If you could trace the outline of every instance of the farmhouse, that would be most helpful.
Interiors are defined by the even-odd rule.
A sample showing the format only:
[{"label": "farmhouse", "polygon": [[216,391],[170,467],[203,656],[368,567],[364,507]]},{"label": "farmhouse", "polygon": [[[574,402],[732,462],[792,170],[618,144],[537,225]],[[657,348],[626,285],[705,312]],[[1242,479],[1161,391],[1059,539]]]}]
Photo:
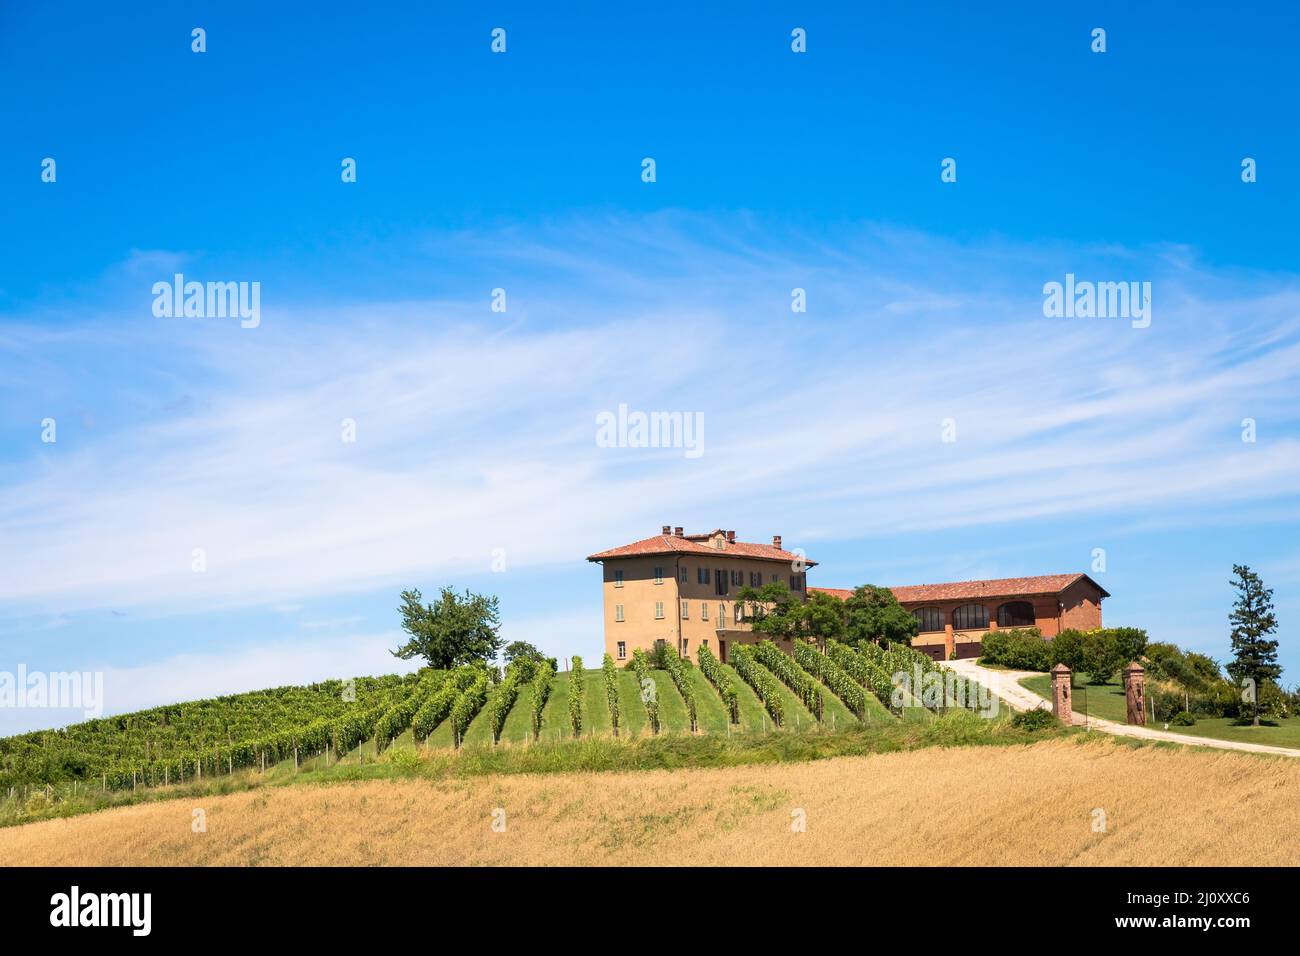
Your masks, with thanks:
[{"label": "farmhouse", "polygon": [[[738,541],[734,531],[720,529],[698,534],[683,534],[683,528],[665,525],[658,535],[588,556],[589,561],[603,565],[605,649],[618,661],[627,661],[636,649],[650,650],[660,641],[672,643],[682,655],[693,655],[700,645],[712,649],[725,663],[729,646],[757,641],[734,599],[741,587],[784,581],[795,596],[806,600],[810,590],[846,599],[852,589],[809,588],[806,571],[818,564],[798,553],[785,550],[779,534],[769,544]],[[1000,628],[1037,626],[1046,639],[1069,627],[1085,630],[1101,627],[1101,601],[1110,594],[1083,573],[891,587],[899,602],[917,617],[921,630],[912,645],[936,659],[978,657],[983,633]]]}]

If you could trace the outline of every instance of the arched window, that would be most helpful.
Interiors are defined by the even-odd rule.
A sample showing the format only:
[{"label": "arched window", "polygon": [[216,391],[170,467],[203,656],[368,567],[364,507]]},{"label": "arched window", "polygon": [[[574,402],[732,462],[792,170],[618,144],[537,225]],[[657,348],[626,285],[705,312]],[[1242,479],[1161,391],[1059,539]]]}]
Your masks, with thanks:
[{"label": "arched window", "polygon": [[943,612],[937,607],[925,607],[914,610],[913,613],[920,625],[920,632],[926,632],[943,631],[945,625]]},{"label": "arched window", "polygon": [[953,623],[954,629],[961,630],[987,628],[989,620],[988,611],[985,606],[977,604],[968,604],[956,608],[953,612]]},{"label": "arched window", "polygon": [[1025,627],[1034,626],[1036,622],[1034,609],[1032,603],[1021,601],[1004,603],[998,609],[997,617],[999,627]]}]

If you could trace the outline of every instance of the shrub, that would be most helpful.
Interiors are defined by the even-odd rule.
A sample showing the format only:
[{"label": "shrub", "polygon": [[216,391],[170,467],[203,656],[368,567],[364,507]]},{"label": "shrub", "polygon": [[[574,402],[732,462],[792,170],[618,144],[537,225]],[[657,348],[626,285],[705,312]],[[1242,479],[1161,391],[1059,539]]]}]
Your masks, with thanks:
[{"label": "shrub", "polygon": [[663,658],[669,674],[682,697],[687,709],[691,731],[695,733],[698,729],[696,702],[688,668],[689,663],[681,658],[673,647],[668,649],[665,645]]},{"label": "shrub", "polygon": [[416,750],[399,748],[387,752],[382,759],[392,767],[396,773],[402,776],[415,776],[424,765],[424,760]]},{"label": "shrub", "polygon": [[1171,723],[1177,726],[1192,726],[1196,723],[1196,719],[1194,715],[1184,710],[1174,715]]},{"label": "shrub", "polygon": [[764,705],[774,724],[779,727],[783,723],[784,713],[778,682],[772,674],[758,663],[749,647],[737,646],[731,650],[731,662],[736,671],[754,691]]},{"label": "shrub", "polygon": [[499,742],[505,722],[516,701],[520,687],[529,680],[527,676],[535,672],[536,668],[535,662],[520,658],[508,667],[505,679],[496,688],[489,706],[493,743]]},{"label": "shrub", "polygon": [[991,631],[984,634],[981,640],[981,658],[984,663],[996,664],[1015,669],[1037,671],[1048,671],[1052,665],[1052,653],[1049,643],[1043,639],[1038,628],[1014,628],[1005,630]]},{"label": "shrub", "polygon": [[793,657],[785,654],[770,641],[764,640],[753,647],[754,655],[759,662],[790,688],[813,715],[817,721],[821,721],[824,708],[824,698],[818,683],[796,663]]},{"label": "shrub", "polygon": [[552,659],[548,659],[544,664],[540,666],[530,685],[530,714],[534,740],[539,739],[542,726],[542,714],[550,693],[553,680],[556,670]]},{"label": "shrub", "polygon": [[489,689],[489,676],[485,670],[477,669],[477,676],[472,684],[462,692],[452,708],[450,718],[452,722],[453,744],[459,748],[467,729],[486,701]]},{"label": "shrub", "polygon": [[461,667],[450,673],[437,690],[426,698],[423,704],[416,712],[411,723],[414,738],[418,741],[423,741],[447,718],[461,693],[475,678],[478,672],[472,666]]},{"label": "shrub", "polygon": [[798,639],[795,643],[795,660],[804,670],[816,676],[839,698],[858,719],[865,718],[866,702],[865,692],[856,680],[827,654],[821,653],[810,644]]},{"label": "shrub", "polygon": [[380,717],[375,726],[376,750],[381,751],[394,739],[403,733],[412,723],[415,715],[429,697],[436,692],[447,676],[446,672],[437,671],[426,674],[414,690],[391,707]]},{"label": "shrub", "polygon": [[572,668],[570,679],[568,706],[573,734],[574,737],[581,737],[583,721],[583,698],[585,687],[585,671],[581,657],[574,654],[572,658]]},{"label": "shrub", "polygon": [[889,671],[885,669],[883,654],[876,645],[868,643],[856,649],[830,639],[827,643],[827,655],[856,681],[868,690],[887,708],[891,708],[892,692],[892,684]]},{"label": "shrub", "polygon": [[1278,684],[1270,680],[1265,680],[1259,686],[1259,710],[1261,717],[1266,717],[1270,719],[1280,719],[1290,716],[1291,710],[1291,695],[1287,694]]},{"label": "shrub", "polygon": [[613,736],[619,736],[619,714],[618,675],[614,660],[610,654],[606,653],[603,658],[602,669],[608,707],[610,713]]},{"label": "shrub", "polygon": [[1058,721],[1055,715],[1049,710],[1042,708],[1038,708],[1017,713],[1012,717],[1012,725],[1025,730],[1034,731],[1052,728],[1058,725]]},{"label": "shrub", "polygon": [[731,724],[739,723],[739,697],[728,675],[718,660],[707,647],[701,645],[698,649],[699,664],[701,672],[717,690],[727,711]]},{"label": "shrub", "polygon": [[1113,631],[1099,630],[1083,634],[1083,669],[1089,673],[1089,682],[1093,684],[1111,683],[1120,669],[1128,663],[1124,649]]},{"label": "shrub", "polygon": [[655,642],[651,650],[645,653],[648,666],[652,669],[667,670],[667,657],[670,650],[666,641],[659,640]]},{"label": "shrub", "polygon": [[1051,641],[1049,647],[1049,654],[1050,666],[1061,663],[1070,668],[1073,673],[1077,674],[1084,670],[1084,633],[1076,629],[1065,629],[1058,633]]},{"label": "shrub", "polygon": [[640,696],[645,706],[649,723],[654,734],[658,734],[660,730],[660,721],[657,686],[650,672],[649,656],[641,649],[635,649],[631,665],[636,675],[640,690]]}]

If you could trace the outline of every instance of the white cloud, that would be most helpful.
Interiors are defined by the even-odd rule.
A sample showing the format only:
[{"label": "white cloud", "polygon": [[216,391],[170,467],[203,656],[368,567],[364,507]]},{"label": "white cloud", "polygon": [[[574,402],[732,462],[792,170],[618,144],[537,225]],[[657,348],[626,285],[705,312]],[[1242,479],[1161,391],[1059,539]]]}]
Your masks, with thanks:
[{"label": "white cloud", "polygon": [[[1126,277],[1149,269],[1158,282],[1153,328],[1136,331],[1120,320],[1044,320],[1037,289],[1070,266],[1069,250],[980,249],[872,230],[846,237],[781,237],[739,221],[730,229],[656,219],[460,237],[436,248],[466,258],[497,256],[497,272],[520,276],[508,316],[489,314],[486,301],[427,300],[288,310],[267,304],[256,332],[130,322],[131,332],[87,328],[108,359],[151,349],[166,355],[175,381],[87,440],[43,449],[0,474],[0,606],[61,611],[104,605],[166,611],[300,602],[488,568],[493,547],[505,547],[511,569],[563,564],[671,521],[767,528],[778,521],[792,545],[887,532],[1072,514],[1135,514],[1180,509],[1185,522],[1210,506],[1291,496],[1300,481],[1294,402],[1300,370],[1296,328],[1300,291],[1281,280],[1242,287],[1185,265],[1161,275],[1161,255],[1111,250]],[[623,402],[643,410],[699,410],[707,418],[705,455],[695,462],[671,451],[596,448],[594,415]],[[23,339],[23,352],[57,364],[56,347],[40,337]],[[1246,414],[1260,420],[1261,442],[1244,446],[1236,436]],[[809,288],[809,314],[788,312],[792,284]],[[339,441],[342,418],[357,420],[357,444]],[[958,442],[940,442],[940,421],[956,419]],[[190,571],[194,548],[206,550],[207,571]]]}]

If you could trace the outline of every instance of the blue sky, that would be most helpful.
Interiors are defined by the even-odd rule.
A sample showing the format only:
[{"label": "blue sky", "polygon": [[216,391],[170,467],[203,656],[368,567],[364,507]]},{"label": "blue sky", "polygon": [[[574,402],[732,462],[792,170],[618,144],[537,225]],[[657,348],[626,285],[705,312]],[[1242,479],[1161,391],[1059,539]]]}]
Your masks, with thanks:
[{"label": "blue sky", "polygon": [[[1287,684],[1300,669],[1289,626],[1300,612],[1297,217],[1296,13],[1285,4],[1226,10],[1207,4],[928,4],[911,11],[831,4],[661,4],[626,12],[605,4],[420,6],[161,4],[117,11],[90,4],[0,5],[0,199],[6,238],[0,280],[0,668],[106,670],[109,709],[392,666],[398,590],[447,583],[500,594],[506,633],[560,654],[600,652],[598,572],[584,555],[677,524],[764,540],[776,532],[820,562],[814,584],[896,584],[1082,570],[1105,548],[1106,618],[1226,658],[1231,564],[1249,562],[1276,591]],[[260,282],[262,324],[153,316],[151,286],[178,271],[195,280]],[[594,416],[618,407],[704,412],[706,453],[596,447]],[[1152,283],[1152,323],[1044,317],[1041,286],[1064,277]],[[0,730],[58,722],[47,713],[0,715]],[[790,312],[793,287],[807,289],[808,312]],[[339,441],[341,419],[357,420],[357,443]],[[358,182],[340,182],[342,158],[357,160]],[[939,181],[944,157],[957,159],[957,183]],[[807,30],[807,54],[790,51],[793,28]],[[1241,182],[1242,158],[1257,160],[1258,182]],[[492,288],[507,290],[506,314],[489,309]],[[207,30],[207,53],[191,52],[192,28]],[[507,53],[489,51],[494,27],[506,29]],[[1092,28],[1107,30],[1105,54],[1090,52]],[[57,420],[58,442],[40,442],[44,418]],[[656,159],[657,182],[641,182],[642,158]],[[942,419],[956,420],[958,441],[940,442]],[[192,548],[207,550],[208,571],[191,571]],[[41,182],[43,158],[56,159],[57,182]],[[1258,441],[1241,442],[1245,417],[1256,419]],[[505,548],[506,571],[491,571],[492,549]]]}]

